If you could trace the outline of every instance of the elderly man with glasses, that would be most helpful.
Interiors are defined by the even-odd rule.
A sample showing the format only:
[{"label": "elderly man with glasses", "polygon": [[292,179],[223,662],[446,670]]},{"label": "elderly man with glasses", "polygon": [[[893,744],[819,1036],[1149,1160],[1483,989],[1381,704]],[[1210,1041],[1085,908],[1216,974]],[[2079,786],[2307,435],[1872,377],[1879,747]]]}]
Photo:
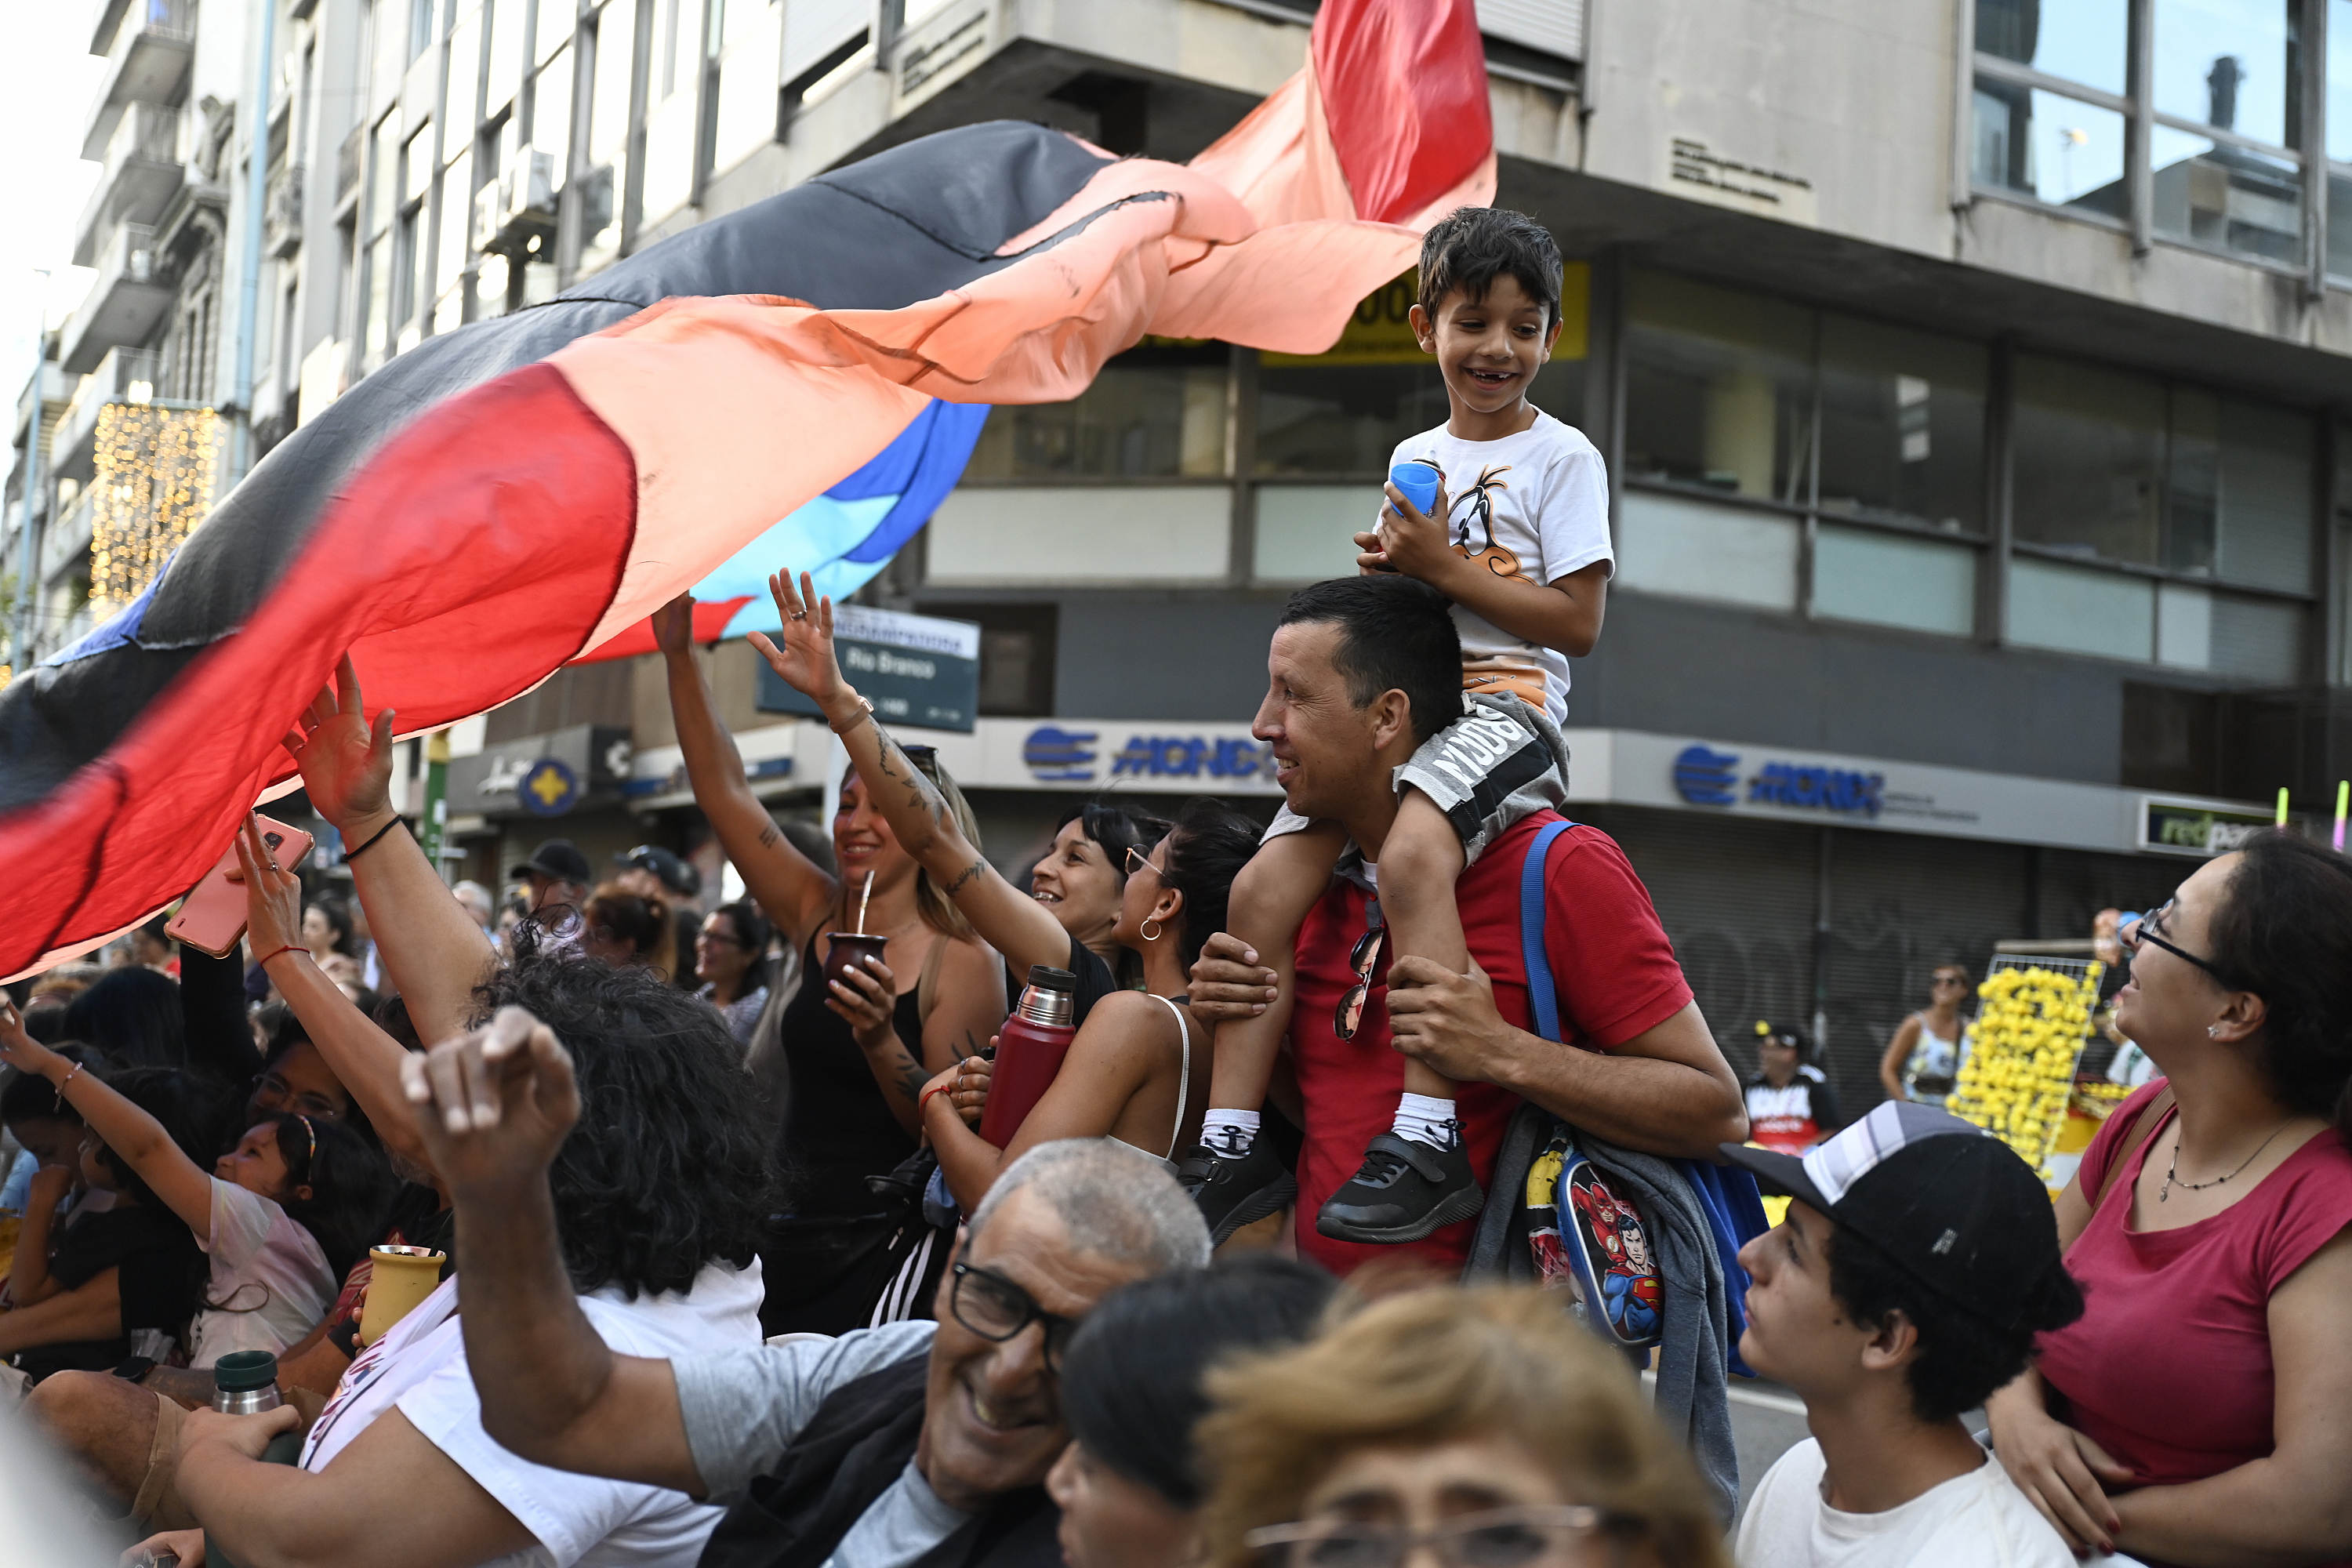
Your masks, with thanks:
[{"label": "elderly man with glasses", "polygon": [[1171,1268],[1205,1266],[1211,1247],[1199,1213],[1170,1175],[1099,1139],[1043,1144],[1009,1167],[971,1217],[939,1299],[939,1319],[667,1361],[615,1354],[579,1312],[559,1254],[544,1173],[578,1112],[567,1057],[550,1032],[488,1029],[412,1059],[407,1081],[424,1137],[453,1189],[465,1292],[463,1331],[487,1431],[519,1456],[554,1468],[673,1489],[729,1506],[700,1559],[707,1565],[824,1562],[841,1568],[1058,1565],[1057,1514],[1042,1484],[1068,1439],[1058,1396],[1060,1355],[1077,1322],[1111,1289]]}]

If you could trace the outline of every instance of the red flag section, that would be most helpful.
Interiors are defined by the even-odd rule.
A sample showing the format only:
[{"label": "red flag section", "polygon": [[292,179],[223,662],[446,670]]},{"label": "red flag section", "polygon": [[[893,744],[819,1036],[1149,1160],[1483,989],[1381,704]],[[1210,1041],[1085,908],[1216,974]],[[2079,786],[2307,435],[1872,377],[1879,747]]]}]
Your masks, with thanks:
[{"label": "red flag section", "polygon": [[1493,132],[1484,55],[1473,0],[1429,0],[1403,5],[1395,0],[1325,0],[1313,26],[1311,55],[1326,121],[1359,218],[1403,224],[1468,179],[1492,156]]}]

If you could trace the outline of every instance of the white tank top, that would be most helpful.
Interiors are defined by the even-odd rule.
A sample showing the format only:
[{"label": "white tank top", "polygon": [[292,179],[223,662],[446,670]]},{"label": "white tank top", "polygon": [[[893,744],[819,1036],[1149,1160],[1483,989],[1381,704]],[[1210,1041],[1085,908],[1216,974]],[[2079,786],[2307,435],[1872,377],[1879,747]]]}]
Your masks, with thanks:
[{"label": "white tank top", "polygon": [[1164,1155],[1153,1155],[1148,1151],[1114,1136],[1107,1135],[1108,1140],[1159,1164],[1172,1173],[1177,1167],[1172,1156],[1183,1126],[1188,1103],[1191,1046],[1189,1026],[1185,1009],[1171,998],[1154,996],[1169,1006],[1180,1027],[1180,1097],[1168,1149]]}]

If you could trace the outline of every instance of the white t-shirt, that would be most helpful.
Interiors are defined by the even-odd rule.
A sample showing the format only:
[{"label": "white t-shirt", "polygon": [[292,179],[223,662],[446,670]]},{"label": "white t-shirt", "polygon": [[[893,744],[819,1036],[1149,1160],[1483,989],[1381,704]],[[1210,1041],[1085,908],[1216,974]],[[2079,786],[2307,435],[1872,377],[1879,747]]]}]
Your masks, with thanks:
[{"label": "white t-shirt", "polygon": [[315,1238],[276,1202],[215,1176],[212,1180],[210,1267],[206,1307],[194,1318],[192,1364],[199,1369],[213,1366],[223,1354],[247,1349],[278,1352],[310,1331],[325,1315],[338,1295],[339,1284]]},{"label": "white t-shirt", "polygon": [[1823,1499],[1825,1463],[1818,1440],[1809,1438],[1790,1448],[1762,1479],[1748,1503],[1736,1537],[1735,1556],[1740,1568],[2077,1568],[2076,1560],[2063,1541],[1989,1455],[1976,1470],[1938,1485],[1897,1508],[1875,1513],[1851,1513],[1832,1509]]},{"label": "white t-shirt", "polygon": [[[1614,562],[1608,524],[1608,489],[1603,459],[1584,434],[1538,409],[1533,426],[1516,435],[1487,442],[1460,440],[1441,426],[1399,443],[1390,467],[1418,460],[1434,464],[1441,473],[1448,505],[1446,525],[1456,553],[1483,562],[1497,574],[1545,585],[1597,562]],[[1570,672],[1566,655],[1517,638],[1457,605],[1453,612],[1463,646],[1466,688],[1475,690],[1512,691],[1543,706],[1555,723],[1565,723]]]},{"label": "white t-shirt", "polygon": [[[306,1438],[300,1463],[305,1470],[321,1471],[377,1416],[393,1406],[538,1538],[539,1546],[496,1561],[500,1568],[693,1568],[724,1510],[666,1489],[600,1479],[530,1464],[497,1444],[482,1428],[478,1399],[467,1362],[457,1308],[460,1276],[453,1276],[352,1364]],[[626,1355],[665,1358],[761,1343],[761,1268],[756,1259],[743,1270],[716,1262],[701,1270],[690,1291],[625,1300],[616,1288],[577,1298],[583,1312],[608,1346]]]}]

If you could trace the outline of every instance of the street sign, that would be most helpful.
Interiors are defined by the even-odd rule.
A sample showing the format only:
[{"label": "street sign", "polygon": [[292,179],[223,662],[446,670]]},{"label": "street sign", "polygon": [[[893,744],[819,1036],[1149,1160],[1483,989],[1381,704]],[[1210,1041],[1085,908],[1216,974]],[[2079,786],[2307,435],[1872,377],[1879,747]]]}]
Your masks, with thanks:
[{"label": "street sign", "polygon": [[2140,847],[2150,851],[2208,858],[2237,849],[2248,837],[2273,826],[2274,816],[2258,809],[2238,808],[2210,801],[2149,796],[2141,797]]},{"label": "street sign", "polygon": [[[977,624],[841,605],[835,611],[835,654],[849,684],[873,703],[876,715],[887,723],[971,733],[976,721],[980,628]],[[762,660],[758,668],[757,710],[823,718],[814,703],[791,688]]]}]

